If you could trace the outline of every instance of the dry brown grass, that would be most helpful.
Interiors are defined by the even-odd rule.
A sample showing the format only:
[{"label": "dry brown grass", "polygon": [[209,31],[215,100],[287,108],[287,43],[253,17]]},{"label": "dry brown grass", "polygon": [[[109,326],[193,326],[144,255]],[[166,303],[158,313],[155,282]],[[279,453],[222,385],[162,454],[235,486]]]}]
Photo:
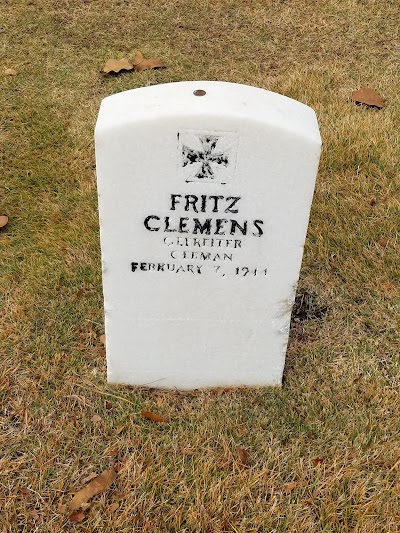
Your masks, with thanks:
[{"label": "dry brown grass", "polygon": [[[10,224],[0,232],[1,274],[0,444],[1,526],[3,532],[243,532],[395,532],[400,530],[399,308],[399,104],[400,6],[398,0],[265,0],[261,1],[125,0],[3,0],[1,11],[1,182],[1,211],[10,215]],[[264,87],[303,101],[317,110],[324,146],[299,286],[311,309],[292,329],[283,389],[234,390],[218,396],[208,391],[187,394],[125,389],[106,386],[104,353],[99,341],[103,320],[93,142],[93,129],[100,101],[109,94],[139,86],[188,79],[220,79]],[[120,468],[116,482],[106,494],[96,497],[81,524],[70,524],[63,508],[92,472],[98,473],[116,462]],[[164,60],[169,69],[104,78],[98,73],[106,59],[139,50]],[[387,103],[382,111],[354,106],[350,100],[351,91],[367,84],[379,91]],[[154,424],[139,415],[143,407],[171,417],[170,424]],[[237,447],[249,450],[248,465],[242,465]],[[18,76],[2,76],[3,69],[13,67]],[[102,421],[91,421],[95,413]]]}]

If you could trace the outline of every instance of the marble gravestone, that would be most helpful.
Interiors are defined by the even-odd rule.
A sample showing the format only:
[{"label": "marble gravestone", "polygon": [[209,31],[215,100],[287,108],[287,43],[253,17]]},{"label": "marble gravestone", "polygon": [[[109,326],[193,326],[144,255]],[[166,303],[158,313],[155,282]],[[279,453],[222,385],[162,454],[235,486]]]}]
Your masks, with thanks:
[{"label": "marble gravestone", "polygon": [[280,385],[282,377],[292,309],[301,263],[321,144],[316,117],[312,109],[292,99],[254,87],[222,82],[181,82],[136,89],[113,95],[103,100],[96,125],[96,152],[105,311],[108,382],[164,388],[191,389],[202,387]]}]

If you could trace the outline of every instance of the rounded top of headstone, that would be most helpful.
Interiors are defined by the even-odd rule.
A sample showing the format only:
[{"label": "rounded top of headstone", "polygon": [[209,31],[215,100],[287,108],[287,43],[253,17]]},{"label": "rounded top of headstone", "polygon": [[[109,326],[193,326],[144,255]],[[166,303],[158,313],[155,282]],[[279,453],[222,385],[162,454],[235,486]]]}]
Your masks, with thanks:
[{"label": "rounded top of headstone", "polygon": [[107,129],[138,122],[160,120],[174,116],[191,117],[201,116],[208,117],[232,117],[258,123],[268,123],[269,126],[288,131],[293,134],[308,138],[312,143],[321,144],[319,130],[314,110],[304,104],[279,94],[256,87],[226,82],[212,81],[189,81],[164,84],[140,88],[118,93],[105,98],[102,102],[96,127],[97,132]]}]

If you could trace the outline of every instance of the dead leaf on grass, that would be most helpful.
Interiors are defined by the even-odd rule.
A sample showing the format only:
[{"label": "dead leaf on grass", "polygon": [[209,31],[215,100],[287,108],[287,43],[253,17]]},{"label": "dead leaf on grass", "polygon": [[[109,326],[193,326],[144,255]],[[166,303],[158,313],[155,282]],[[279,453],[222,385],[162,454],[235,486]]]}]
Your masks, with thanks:
[{"label": "dead leaf on grass", "polygon": [[150,59],[146,59],[139,63],[134,66],[134,68],[136,72],[140,72],[145,70],[156,69],[163,69],[167,67],[158,59],[154,58],[148,58]]},{"label": "dead leaf on grass", "polygon": [[86,486],[75,494],[69,505],[69,509],[73,511],[77,510],[91,498],[96,495],[103,492],[109,488],[115,479],[117,475],[116,471],[111,467],[103,472],[95,478],[89,482]]},{"label": "dead leaf on grass", "polygon": [[142,53],[139,50],[138,53],[137,51],[133,60],[132,59],[132,64],[135,66],[139,64],[144,61],[144,57]]},{"label": "dead leaf on grass", "polygon": [[134,59],[132,61],[135,71],[138,72],[145,70],[154,69],[161,69],[166,67],[159,59],[153,58],[145,59],[142,53],[139,50],[135,55]]},{"label": "dead leaf on grass", "polygon": [[124,58],[117,60],[113,59],[109,59],[106,63],[103,68],[103,72],[109,74],[109,73],[113,73],[117,74],[122,71],[127,71],[131,70],[135,67],[134,66],[132,62],[126,58]]},{"label": "dead leaf on grass", "polygon": [[69,517],[69,521],[72,523],[78,523],[82,521],[85,517],[86,516],[84,512],[82,511],[74,511]]},{"label": "dead leaf on grass", "polygon": [[12,68],[8,68],[4,70],[4,75],[13,76],[17,75],[17,71],[14,69]]},{"label": "dead leaf on grass", "polygon": [[96,423],[100,422],[102,420],[101,416],[100,416],[96,414],[92,416],[91,420]]},{"label": "dead leaf on grass", "polygon": [[249,454],[249,453],[245,448],[241,447],[237,447],[237,450],[239,458],[240,461],[243,466],[246,466],[248,462]]},{"label": "dead leaf on grass", "polygon": [[106,338],[105,334],[101,334],[103,335],[100,335],[100,340],[99,338],[101,345],[102,343],[104,347],[106,343]]},{"label": "dead leaf on grass", "polygon": [[316,466],[324,462],[324,459],[319,457],[318,457],[314,459],[313,458],[312,462],[314,466]]},{"label": "dead leaf on grass", "polygon": [[0,215],[0,228],[1,228],[7,225],[7,224],[9,220],[8,216],[4,215]]},{"label": "dead leaf on grass", "polygon": [[369,88],[363,88],[352,92],[352,100],[359,104],[364,104],[371,107],[384,108],[384,103],[382,97],[375,91]]},{"label": "dead leaf on grass", "polygon": [[157,414],[146,410],[142,410],[141,413],[141,415],[149,420],[156,422],[163,423],[168,422],[168,419]]},{"label": "dead leaf on grass", "polygon": [[138,72],[151,69],[161,69],[166,67],[159,59],[153,58],[145,59],[142,53],[139,50],[135,55],[134,59],[132,60],[124,58],[118,60],[114,59],[109,59],[106,63],[103,68],[103,72],[107,74],[112,73],[117,74],[123,71],[129,71],[134,70]]}]

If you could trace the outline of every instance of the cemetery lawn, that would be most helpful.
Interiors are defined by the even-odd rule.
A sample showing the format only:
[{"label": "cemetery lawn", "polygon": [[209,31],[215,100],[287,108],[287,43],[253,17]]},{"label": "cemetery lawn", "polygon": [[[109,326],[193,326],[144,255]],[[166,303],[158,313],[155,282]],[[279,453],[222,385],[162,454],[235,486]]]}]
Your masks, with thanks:
[{"label": "cemetery lawn", "polygon": [[[252,1],[70,0],[4,0],[0,14],[2,33],[0,74],[2,123],[1,128],[0,214],[9,215],[9,223],[0,230],[1,277],[0,374],[1,406],[0,500],[2,532],[264,532],[395,532],[400,530],[399,198],[400,48],[398,0]],[[102,97],[139,86],[193,79],[223,80],[259,86],[298,99],[316,110],[324,145],[310,221],[282,388],[182,392],[163,392],[107,386],[104,348],[99,337],[104,333],[93,136],[94,123]],[[168,69],[106,76],[99,73],[108,58],[132,57],[135,51],[164,60]],[[89,477],[113,466],[118,472],[113,484],[73,515],[67,507],[74,493],[84,487]],[[378,91],[386,101],[383,110],[355,105],[351,100],[352,91],[366,85]],[[167,423],[152,422],[140,415],[143,408],[169,418]],[[15,69],[16,75],[5,74],[5,69]],[[132,152],[139,165],[141,154]]]}]

